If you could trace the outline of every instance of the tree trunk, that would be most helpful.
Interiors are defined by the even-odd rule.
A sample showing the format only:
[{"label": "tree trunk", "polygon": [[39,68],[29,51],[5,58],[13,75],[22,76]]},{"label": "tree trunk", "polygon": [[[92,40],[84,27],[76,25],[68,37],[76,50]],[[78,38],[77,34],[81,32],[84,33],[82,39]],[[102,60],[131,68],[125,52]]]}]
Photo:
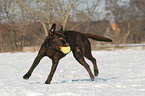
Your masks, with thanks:
[{"label": "tree trunk", "polygon": [[67,22],[70,12],[70,11],[72,7],[72,0],[69,0],[69,4],[66,11],[64,18],[64,22],[62,22],[63,27],[65,28]]},{"label": "tree trunk", "polygon": [[5,51],[3,49],[3,44],[1,31],[0,29],[0,52],[1,52]]},{"label": "tree trunk", "polygon": [[125,44],[130,33],[130,22],[128,22],[128,30],[127,34],[124,35],[123,42]]},{"label": "tree trunk", "polygon": [[[47,37],[48,35],[48,31],[46,26],[45,23],[39,20],[43,27],[45,32],[45,36]],[[49,23],[49,25],[50,25],[50,24]]]}]

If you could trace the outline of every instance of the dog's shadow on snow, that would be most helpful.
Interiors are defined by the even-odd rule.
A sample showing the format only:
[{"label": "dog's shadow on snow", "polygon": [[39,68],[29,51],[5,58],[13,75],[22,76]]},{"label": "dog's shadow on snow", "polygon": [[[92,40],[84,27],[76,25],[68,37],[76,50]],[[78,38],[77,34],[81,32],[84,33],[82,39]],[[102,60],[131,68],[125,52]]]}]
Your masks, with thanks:
[{"label": "dog's shadow on snow", "polygon": [[[91,79],[74,79],[72,80],[67,80],[61,81],[61,83],[74,82],[91,82]],[[102,78],[96,77],[98,78],[95,78],[94,82],[106,82],[110,80],[117,79],[119,78],[117,77],[106,78]],[[59,82],[54,82],[57,83]]]},{"label": "dog's shadow on snow", "polygon": [[[91,79],[74,79],[72,80],[64,80],[60,82],[52,82],[55,84],[65,83],[76,82],[91,82]],[[92,82],[106,82],[112,80],[119,79],[119,77],[114,77],[106,78],[102,78],[96,77],[98,78],[94,78],[96,79]],[[40,84],[42,82],[36,82],[34,83],[29,83],[32,84]]]}]

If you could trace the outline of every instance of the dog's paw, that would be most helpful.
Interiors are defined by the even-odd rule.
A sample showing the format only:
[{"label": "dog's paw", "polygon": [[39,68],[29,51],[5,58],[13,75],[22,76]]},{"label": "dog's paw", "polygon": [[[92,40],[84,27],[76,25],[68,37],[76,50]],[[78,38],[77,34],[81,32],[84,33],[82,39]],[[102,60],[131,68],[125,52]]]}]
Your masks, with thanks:
[{"label": "dog's paw", "polygon": [[27,79],[25,80],[30,79],[28,78],[32,75],[25,74],[23,77],[23,79]]},{"label": "dog's paw", "polygon": [[45,80],[45,84],[50,84],[50,82],[46,81]]}]

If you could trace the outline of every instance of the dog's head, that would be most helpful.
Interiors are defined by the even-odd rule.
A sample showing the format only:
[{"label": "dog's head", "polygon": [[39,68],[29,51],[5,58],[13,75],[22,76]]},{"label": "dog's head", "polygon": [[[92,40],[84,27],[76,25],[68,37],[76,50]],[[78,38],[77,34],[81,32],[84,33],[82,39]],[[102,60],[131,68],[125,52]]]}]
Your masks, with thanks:
[{"label": "dog's head", "polygon": [[70,48],[69,44],[66,40],[66,37],[63,32],[63,27],[62,25],[59,31],[55,31],[56,27],[56,24],[53,24],[49,32],[49,36],[46,38],[48,39],[47,42],[48,40],[50,45],[48,46],[52,48],[51,49],[61,52],[65,54],[69,53],[70,52]]}]

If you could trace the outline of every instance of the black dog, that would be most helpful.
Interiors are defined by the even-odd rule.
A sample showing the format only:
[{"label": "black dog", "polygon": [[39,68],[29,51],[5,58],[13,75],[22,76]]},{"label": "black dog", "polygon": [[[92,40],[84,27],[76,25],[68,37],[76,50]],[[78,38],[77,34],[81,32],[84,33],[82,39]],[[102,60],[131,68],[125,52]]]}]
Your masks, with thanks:
[{"label": "black dog", "polygon": [[91,48],[90,43],[88,39],[89,38],[99,41],[112,42],[112,40],[108,38],[105,37],[92,34],[76,32],[77,31],[63,31],[63,26],[59,31],[55,31],[56,27],[56,24],[53,24],[52,27],[49,32],[49,36],[47,37],[46,38],[39,51],[39,52],[32,65],[28,72],[22,77],[25,79],[29,79],[34,69],[38,64],[40,61],[44,56],[48,56],[51,60],[52,58],[52,66],[51,71],[45,83],[46,84],[50,84],[51,81],[57,67],[59,60],[65,56],[68,52],[66,53],[65,54],[61,48],[61,47],[68,47],[69,45],[72,51],[74,56],[79,63],[84,66],[87,71],[89,74],[92,81],[94,80],[94,76],[88,64],[85,62],[84,57],[85,57],[90,60],[91,60],[94,66],[94,72],[95,76],[98,76],[99,71],[98,70],[96,62],[96,59],[92,56],[91,52]]}]

